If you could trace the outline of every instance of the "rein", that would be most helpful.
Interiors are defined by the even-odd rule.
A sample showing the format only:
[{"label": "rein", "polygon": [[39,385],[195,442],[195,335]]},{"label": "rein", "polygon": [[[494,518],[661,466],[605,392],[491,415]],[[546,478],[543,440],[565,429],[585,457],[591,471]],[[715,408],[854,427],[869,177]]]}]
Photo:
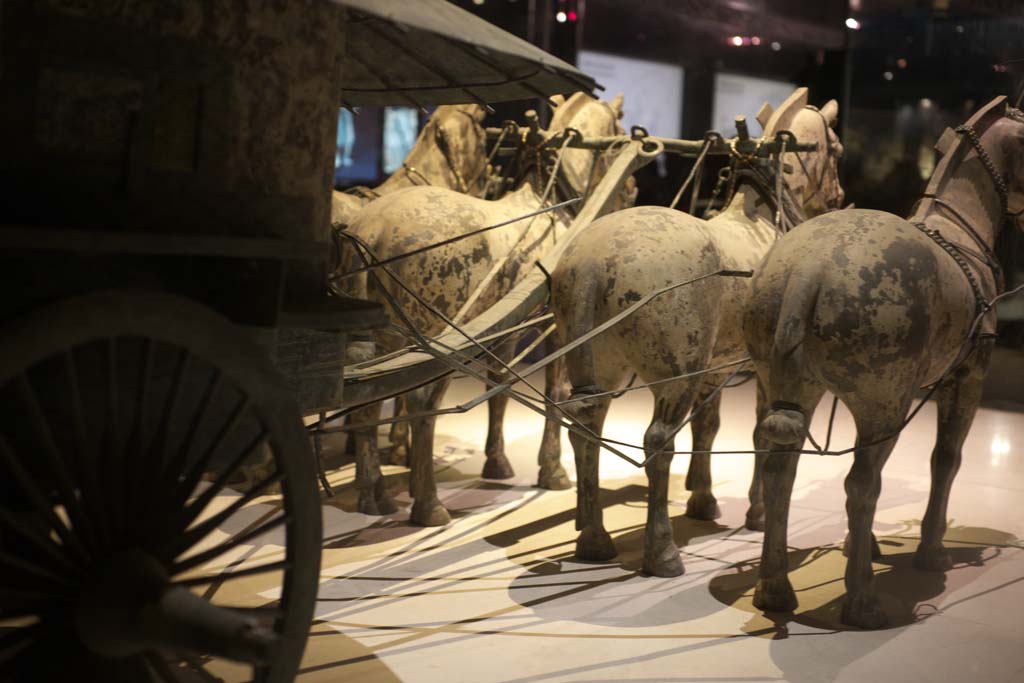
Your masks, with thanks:
[{"label": "rein", "polygon": [[[992,274],[998,292],[1004,288],[1003,272],[993,248],[987,244],[957,208],[932,192],[923,196],[948,213],[951,221],[960,227],[977,245],[978,251],[949,242],[937,229],[929,228],[925,222],[931,211],[931,205],[927,208],[921,220],[911,223],[930,238],[951,257],[966,277],[975,297],[976,313],[979,317],[994,310],[992,303],[985,297],[974,271],[964,256],[970,256],[988,267]],[[1009,191],[1005,179],[999,172],[987,151],[982,146],[979,135],[972,125],[962,124],[953,129],[957,134],[964,136],[971,145],[983,167],[989,175],[1000,201],[1000,224],[1008,218],[1018,215],[1009,212]],[[972,334],[975,342],[982,334],[974,335],[980,328],[976,326]],[[1008,112],[1005,116],[1020,121],[1018,117]]]}]

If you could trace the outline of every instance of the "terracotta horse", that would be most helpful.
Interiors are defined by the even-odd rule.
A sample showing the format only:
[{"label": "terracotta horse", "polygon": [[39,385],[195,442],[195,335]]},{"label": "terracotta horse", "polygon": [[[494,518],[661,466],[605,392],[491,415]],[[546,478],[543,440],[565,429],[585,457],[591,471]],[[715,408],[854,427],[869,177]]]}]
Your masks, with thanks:
[{"label": "terracotta horse", "polygon": [[437,107],[418,136],[414,145],[403,162],[402,167],[375,188],[359,187],[346,191],[335,191],[332,195],[331,221],[333,226],[349,225],[356,213],[373,200],[403,188],[421,185],[444,187],[476,196],[482,191],[486,164],[486,133],[482,125],[485,115],[484,108],[474,104],[464,105],[444,105]]},{"label": "terracotta horse", "polygon": [[[497,301],[552,246],[566,227],[569,216],[559,213],[547,213],[395,262],[390,268],[422,298],[451,318],[469,319]],[[348,229],[368,243],[376,257],[382,259],[442,241],[477,228],[521,217],[553,202],[542,197],[549,181],[545,169],[537,168],[519,188],[494,201],[481,200],[443,188],[417,187],[399,190],[372,203],[359,212]],[[410,517],[414,523],[429,526],[446,524],[450,517],[438,499],[433,474],[434,417],[410,419],[412,432],[410,492],[415,500]],[[621,97],[608,104],[579,92],[556,107],[548,135],[571,126],[587,136],[620,135]],[[375,447],[376,428],[356,431],[357,482],[360,512],[383,515],[396,509],[382,481]],[[385,302],[381,287],[387,288],[420,332],[429,336],[439,333],[446,325],[385,275],[364,276],[345,286],[353,294]],[[484,477],[501,479],[514,475],[504,451],[503,418],[508,397],[500,394],[489,401],[489,420]],[[602,157],[595,170],[593,152],[567,148],[562,155],[559,172],[573,195],[581,195],[604,174],[607,164]],[[568,488],[569,482],[560,460],[557,424],[547,425],[540,453],[539,485],[548,488]],[[449,383],[443,380],[404,396],[410,416],[437,408]],[[408,346],[408,338],[394,331],[385,331],[375,336],[375,354],[386,353]],[[379,403],[352,415],[352,424],[377,419],[380,409]],[[470,297],[487,276],[493,278],[472,302]],[[498,354],[509,359],[512,350],[506,347]],[[556,385],[554,370],[547,378]]]},{"label": "terracotta horse", "polygon": [[[624,388],[632,375],[644,383],[654,382],[655,413],[643,439],[650,485],[643,570],[656,576],[676,576],[684,570],[672,533],[667,509],[669,470],[675,436],[697,400],[706,401],[691,423],[694,450],[710,450],[719,426],[719,393],[712,391],[727,377],[729,370],[668,382],[671,377],[742,360],[745,356],[740,321],[750,282],[746,278],[714,277],[665,293],[567,356],[574,398],[584,399],[588,394],[604,394],[567,405],[576,424],[600,435],[611,400],[607,393]],[[770,203],[750,184],[740,185],[726,208],[709,221],[666,207],[639,207],[611,214],[594,222],[565,252],[553,274],[553,309],[564,341],[574,340],[659,288],[722,269],[747,270],[755,268],[778,236]],[[837,159],[843,150],[831,128],[837,117],[837,104],[831,100],[821,111],[807,106],[807,90],[798,89],[764,123],[766,137],[784,129],[793,131],[800,142],[818,142],[818,152],[807,154],[802,166],[792,152],[785,155],[787,185],[810,216],[835,208],[843,199],[837,176]],[[578,488],[576,557],[603,561],[616,556],[616,549],[604,525],[599,497],[598,466],[599,445],[574,429],[569,432],[576,459]],[[696,519],[712,519],[720,515],[711,487],[710,455],[696,453],[691,459],[686,485],[692,491],[685,514]],[[751,487],[747,525],[755,529],[761,521],[760,491],[756,477]]]},{"label": "terracotta horse", "polygon": [[811,219],[779,240],[754,278],[744,323],[746,341],[768,395],[758,432],[771,448],[763,469],[767,527],[754,604],[766,611],[792,611],[798,603],[787,576],[787,517],[798,458],[812,413],[826,390],[848,406],[857,427],[856,450],[845,484],[848,521],[846,590],[841,616],[843,623],[866,628],[882,627],[888,622],[873,589],[872,555],[879,553],[871,529],[880,490],[882,468],[893,448],[917,389],[937,383],[938,435],[932,458],[932,486],[914,562],[917,568],[944,572],[952,564],[943,544],[948,496],[961,460],[961,449],[977,409],[991,350],[994,316],[985,305],[1002,285],[992,248],[1010,205],[1024,193],[1024,116],[999,96],[955,131],[947,130],[936,147],[944,154],[921,201],[910,220],[873,210],[846,210]]}]

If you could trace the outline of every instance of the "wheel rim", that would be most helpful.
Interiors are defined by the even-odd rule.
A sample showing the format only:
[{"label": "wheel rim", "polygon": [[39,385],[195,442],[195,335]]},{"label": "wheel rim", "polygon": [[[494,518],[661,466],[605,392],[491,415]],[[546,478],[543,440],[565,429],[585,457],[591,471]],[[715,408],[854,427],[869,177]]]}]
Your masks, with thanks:
[{"label": "wheel rim", "polygon": [[[319,573],[319,506],[311,457],[296,409],[258,354],[238,330],[212,312],[186,300],[151,293],[105,292],[55,304],[9,327],[0,344],[0,478],[0,679],[47,680],[71,671],[78,680],[216,681],[223,660],[247,662],[254,680],[278,682],[292,679],[305,644]],[[280,599],[268,605],[232,604],[230,585],[242,577],[280,587]],[[233,496],[226,483],[260,455],[265,459],[251,489]],[[280,485],[281,499],[263,497]]]}]

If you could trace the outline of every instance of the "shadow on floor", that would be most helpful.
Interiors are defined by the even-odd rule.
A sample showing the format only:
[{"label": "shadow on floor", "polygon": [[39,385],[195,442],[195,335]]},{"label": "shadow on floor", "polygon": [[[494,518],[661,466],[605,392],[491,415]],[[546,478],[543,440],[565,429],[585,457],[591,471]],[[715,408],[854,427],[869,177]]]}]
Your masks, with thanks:
[{"label": "shadow on floor", "polygon": [[[890,620],[890,628],[904,627],[927,618],[941,611],[931,601],[945,593],[964,587],[978,576],[977,569],[999,560],[1006,548],[1017,547],[1018,540],[1010,534],[992,529],[976,528],[957,528],[948,533],[945,542],[955,566],[946,573],[917,570],[911,564],[919,539],[900,536],[882,536],[878,538],[883,556],[874,563],[876,591]],[[746,562],[735,565],[712,579],[709,585],[710,592],[720,602],[756,615],[743,630],[750,634],[784,637],[787,624],[793,623],[829,631],[856,630],[841,623],[839,619],[845,589],[843,581],[846,562],[839,545],[794,550],[789,553],[790,578],[801,606],[792,614],[764,614],[754,607],[752,601],[758,573],[758,562]],[[769,621],[775,628],[766,631]]]}]

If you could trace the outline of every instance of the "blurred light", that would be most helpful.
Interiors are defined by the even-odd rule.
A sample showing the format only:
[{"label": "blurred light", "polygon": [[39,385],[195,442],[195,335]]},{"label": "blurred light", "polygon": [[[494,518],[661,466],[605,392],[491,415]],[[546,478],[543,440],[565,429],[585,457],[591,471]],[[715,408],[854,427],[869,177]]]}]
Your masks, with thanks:
[{"label": "blurred light", "polygon": [[751,43],[756,46],[760,45],[761,41],[760,37],[754,35],[751,39]]},{"label": "blurred light", "polygon": [[931,108],[933,103],[929,98],[922,98],[919,102],[919,106],[924,109]]},{"label": "blurred light", "polygon": [[857,11],[861,10],[862,0],[850,0],[850,9]]},{"label": "blurred light", "polygon": [[852,30],[859,30],[861,27],[861,23],[856,19],[852,17],[848,17],[845,21],[846,27]]},{"label": "blurred light", "polygon": [[993,439],[991,446],[991,451],[994,455],[998,455],[1000,456],[1009,454],[1010,450],[1010,443],[1008,439],[1000,435],[996,435]]},{"label": "blurred light", "polygon": [[473,4],[478,5],[483,5],[485,1],[486,0],[473,0]]},{"label": "blurred light", "polygon": [[567,20],[567,15],[564,11],[560,11],[556,13],[555,18],[558,23],[565,23]]},{"label": "blurred light", "polygon": [[771,44],[771,48],[773,51],[777,51],[781,50],[781,43],[777,42],[778,41],[773,41]]},{"label": "blurred light", "polygon": [[963,25],[957,25],[955,29],[958,34],[963,34],[965,30]]},{"label": "blurred light", "polygon": [[901,57],[897,61],[897,66],[902,69],[907,67],[908,63],[906,59]]},{"label": "blurred light", "polygon": [[740,36],[733,36],[730,41],[732,45],[737,46],[741,46],[743,43],[743,38]]},{"label": "blurred light", "polygon": [[574,10],[570,10],[567,15],[570,22],[575,22],[577,19],[577,14]]},{"label": "blurred light", "polygon": [[893,79],[893,73],[890,71],[885,71],[884,73],[883,71],[883,76],[884,80],[888,81],[892,81]]},{"label": "blurred light", "polygon": [[992,67],[994,71],[999,72],[1006,72],[1008,67],[1004,64],[994,64]]}]

